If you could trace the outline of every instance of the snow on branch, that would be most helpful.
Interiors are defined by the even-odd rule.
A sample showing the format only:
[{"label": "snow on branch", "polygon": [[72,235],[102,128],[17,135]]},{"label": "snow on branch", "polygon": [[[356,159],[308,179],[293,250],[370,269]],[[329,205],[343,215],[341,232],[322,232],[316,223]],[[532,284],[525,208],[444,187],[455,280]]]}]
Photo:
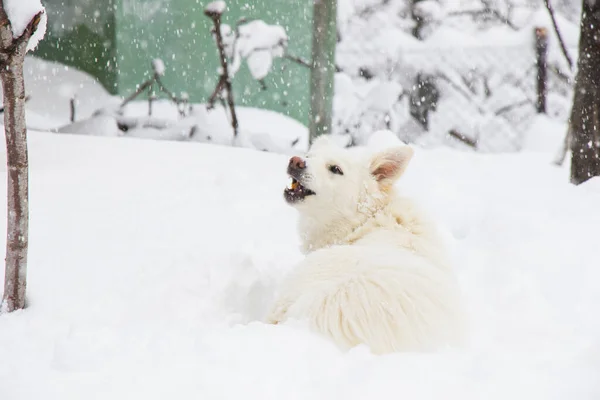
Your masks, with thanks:
[{"label": "snow on branch", "polygon": [[228,24],[221,24],[221,33],[227,57],[232,60],[230,72],[230,76],[234,76],[239,69],[243,60],[245,60],[254,79],[259,80],[263,79],[267,76],[271,69],[274,58],[280,57],[284,57],[288,42],[288,37],[284,28],[277,25],[270,25],[261,20],[257,20],[247,21],[243,20],[233,29]]},{"label": "snow on branch", "polygon": [[[221,22],[222,13],[227,9],[225,3],[221,1],[209,3],[205,8],[204,14],[213,20],[215,26],[210,29],[218,48],[220,39],[228,66],[228,77],[232,78],[238,71],[244,61],[245,61],[254,79],[264,86],[264,79],[271,70],[274,58],[283,58],[308,68],[312,66],[310,62],[287,52],[289,38],[285,29],[281,26],[275,24],[271,25],[259,19],[248,20],[242,16],[233,26]],[[217,94],[221,88],[217,87]]]},{"label": "snow on branch", "polygon": [[210,14],[215,15],[220,15],[224,13],[227,7],[225,1],[216,1],[209,3],[205,8],[205,14],[208,15]]},{"label": "snow on branch", "polygon": [[161,59],[157,58],[153,60],[152,61],[152,69],[154,74],[160,76],[164,76],[165,72],[165,66],[164,62]]},{"label": "snow on branch", "polygon": [[44,8],[39,0],[3,0],[4,9],[11,26],[12,33],[14,38],[19,38],[25,35],[27,28],[32,26],[32,32],[31,32],[26,50],[30,51],[34,50],[39,42],[45,35],[47,23],[47,16]]}]

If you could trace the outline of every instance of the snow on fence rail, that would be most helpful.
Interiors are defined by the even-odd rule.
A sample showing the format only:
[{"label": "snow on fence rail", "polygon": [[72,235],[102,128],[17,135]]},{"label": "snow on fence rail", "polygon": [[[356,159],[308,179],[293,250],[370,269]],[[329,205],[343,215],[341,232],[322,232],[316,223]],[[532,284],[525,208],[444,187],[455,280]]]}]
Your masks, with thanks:
[{"label": "snow on fence rail", "polygon": [[[544,109],[547,114],[559,120],[567,121],[572,93],[572,74],[567,67],[563,56],[555,50],[543,55],[542,62],[537,62],[539,56],[534,45],[501,46],[454,46],[402,49],[394,60],[379,48],[362,45],[358,46],[344,46],[338,49],[336,60],[342,73],[336,80],[336,91],[334,132],[349,135],[354,143],[361,143],[369,133],[382,128],[392,129],[405,141],[431,145],[443,144],[473,148],[485,152],[518,151],[521,147],[523,138],[539,109]],[[570,56],[576,57],[577,49],[569,48]]]}]

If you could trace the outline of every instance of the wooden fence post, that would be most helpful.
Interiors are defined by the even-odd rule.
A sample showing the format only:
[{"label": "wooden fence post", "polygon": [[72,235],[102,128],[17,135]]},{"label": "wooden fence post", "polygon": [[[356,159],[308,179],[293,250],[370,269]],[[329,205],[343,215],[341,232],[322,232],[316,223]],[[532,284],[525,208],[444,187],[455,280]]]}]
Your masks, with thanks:
[{"label": "wooden fence post", "polygon": [[73,95],[70,100],[70,121],[71,123],[75,122],[76,114],[76,95]]},{"label": "wooden fence post", "polygon": [[546,113],[547,87],[547,58],[548,42],[547,29],[542,27],[537,27],[535,30],[535,44],[536,56],[537,78],[537,100],[536,107],[538,113]]}]

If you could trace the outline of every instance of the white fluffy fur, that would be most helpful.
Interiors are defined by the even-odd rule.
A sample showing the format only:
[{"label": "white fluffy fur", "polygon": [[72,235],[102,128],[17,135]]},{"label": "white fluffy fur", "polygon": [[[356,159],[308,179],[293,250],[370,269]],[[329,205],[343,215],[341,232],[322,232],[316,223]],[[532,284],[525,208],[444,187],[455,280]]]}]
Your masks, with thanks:
[{"label": "white fluffy fur", "polygon": [[[405,146],[389,149],[365,160],[358,159],[348,151],[334,147],[325,138],[315,143],[306,158],[306,174],[301,184],[317,193],[293,205],[300,213],[299,228],[306,257],[287,278],[267,319],[271,323],[281,323],[288,319],[307,319],[312,328],[330,337],[341,347],[346,349],[364,343],[375,353],[433,350],[442,346],[460,344],[463,328],[459,289],[434,226],[419,212],[411,201],[398,195],[393,186],[408,165],[413,153],[411,147]],[[333,174],[327,169],[330,164],[339,165],[344,172],[343,176]]]}]

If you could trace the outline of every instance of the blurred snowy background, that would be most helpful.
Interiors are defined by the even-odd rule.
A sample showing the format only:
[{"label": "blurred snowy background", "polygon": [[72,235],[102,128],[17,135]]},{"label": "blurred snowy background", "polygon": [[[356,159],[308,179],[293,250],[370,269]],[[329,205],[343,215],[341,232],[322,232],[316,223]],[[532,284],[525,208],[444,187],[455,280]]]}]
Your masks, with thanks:
[{"label": "blurred snowy background", "polygon": [[[549,14],[542,0],[338,0],[338,33],[332,132],[346,145],[364,144],[371,133],[380,129],[390,129],[403,141],[429,147],[445,146],[483,152],[507,152],[542,149],[558,151],[567,129],[566,124],[571,105],[574,73],[561,48]],[[28,61],[29,120],[32,128],[74,133],[206,142],[231,143],[232,132],[225,90],[215,91],[221,68],[208,69],[201,65],[186,65],[183,74],[197,75],[212,96],[188,95],[189,88],[172,79],[181,69],[177,57],[161,61],[162,87],[155,83],[147,87],[136,99],[124,106],[123,98],[134,93],[134,88],[120,96],[110,95],[94,80],[70,68],[33,58]],[[220,25],[233,84],[233,96],[240,109],[238,145],[279,152],[291,152],[307,148],[308,105],[308,79],[296,79],[307,70],[306,51],[298,46],[308,41],[311,14],[299,15],[307,34],[291,34],[289,25],[279,26],[278,21],[287,21],[286,9],[274,10],[261,18],[241,19]],[[553,1],[555,19],[569,58],[576,63],[579,32],[580,4],[575,1]],[[195,20],[206,22],[204,32],[196,28],[196,36],[210,40],[211,51],[201,53],[206,61],[217,62],[218,54],[210,21],[202,13],[202,4],[197,4]],[[136,90],[156,74],[150,64],[157,55],[149,54],[144,64],[135,66],[139,72]],[[237,7],[236,14],[252,13],[253,4],[240,4],[234,1],[225,6],[224,16]],[[270,130],[269,117],[287,121],[285,132]],[[169,1],[143,3],[159,14],[170,7]],[[69,12],[78,14],[76,5],[54,10],[66,20]],[[248,109],[260,108],[260,118],[247,118]],[[282,95],[295,96],[297,104],[281,101]],[[96,19],[79,17],[86,24],[101,23]],[[543,43],[536,39],[536,29],[544,31]],[[76,28],[74,20],[70,26],[61,25],[61,32]],[[545,103],[541,113],[538,104],[541,90]],[[545,77],[543,89],[538,85],[540,73]],[[135,47],[149,46],[141,38]],[[265,81],[274,72],[276,83]],[[537,49],[544,45],[542,60]],[[251,96],[262,96],[275,104]]]},{"label": "blurred snowy background", "polygon": [[[472,143],[480,151],[516,151],[538,144],[530,136],[543,124],[553,126],[550,121],[565,125],[570,109],[573,73],[561,50],[549,14],[542,1],[526,0],[493,1],[479,0],[449,1],[424,0],[416,2],[367,0],[363,1],[341,1],[338,15],[340,36],[336,59],[341,71],[336,78],[335,133],[350,135],[355,142],[361,142],[375,129],[392,129],[402,140],[430,146],[442,145],[468,147]],[[556,21],[570,58],[576,60],[579,34],[578,21],[580,10],[575,1],[561,1],[554,4]],[[544,28],[547,35],[547,54],[544,67],[537,64],[535,28]],[[546,70],[547,85],[545,113],[537,113],[538,75],[540,66]],[[554,125],[555,132],[548,132],[544,139],[556,144],[556,139],[566,133],[566,127]]]}]

